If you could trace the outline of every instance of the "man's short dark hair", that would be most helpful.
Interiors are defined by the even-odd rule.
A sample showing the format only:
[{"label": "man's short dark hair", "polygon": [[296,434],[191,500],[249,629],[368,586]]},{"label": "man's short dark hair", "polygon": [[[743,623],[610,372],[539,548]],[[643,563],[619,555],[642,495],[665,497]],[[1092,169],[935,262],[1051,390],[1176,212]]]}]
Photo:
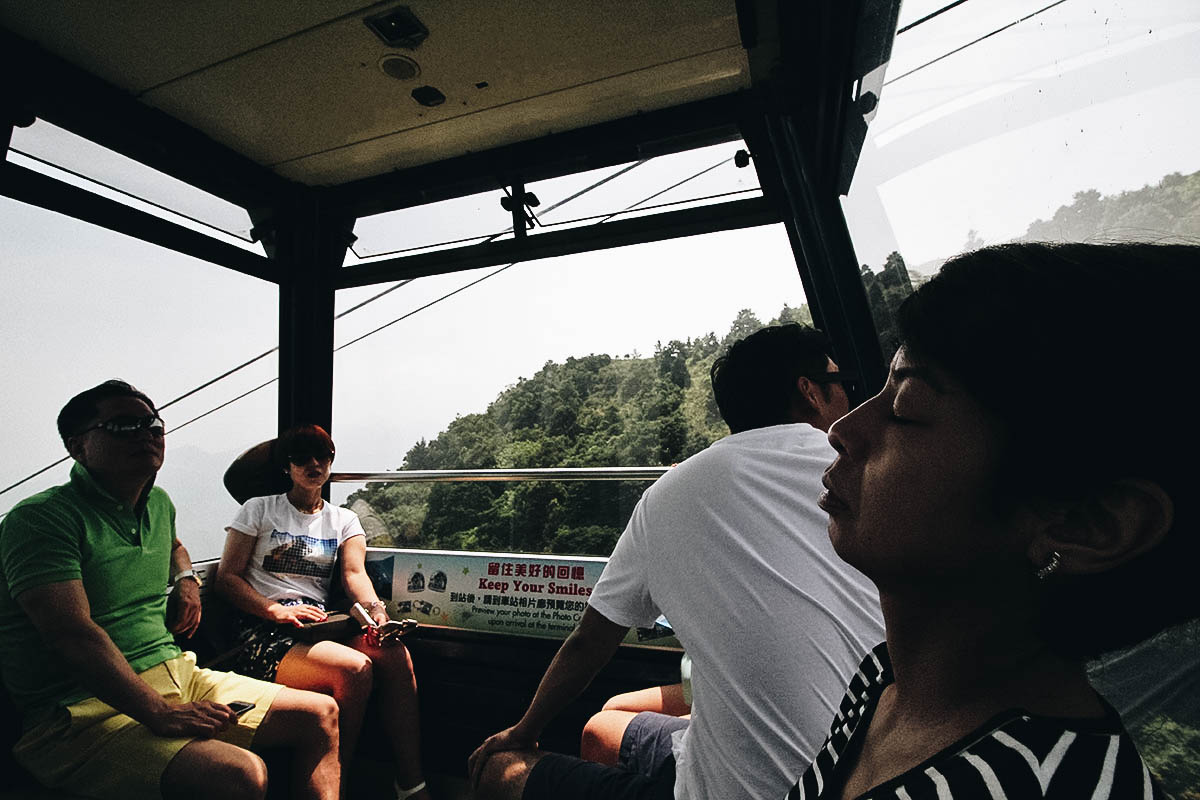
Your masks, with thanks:
[{"label": "man's short dark hair", "polygon": [[725,354],[715,360],[710,370],[713,391],[721,415],[733,433],[796,421],[793,415],[797,409],[801,415],[812,408],[797,389],[797,381],[802,375],[815,376],[828,372],[829,346],[825,335],[815,329],[794,322],[764,328],[734,343]]},{"label": "man's short dark hair", "polygon": [[99,403],[106,399],[114,397],[131,397],[141,400],[157,415],[157,408],[149,397],[128,383],[118,379],[111,379],[73,396],[64,406],[57,417],[58,431],[65,447],[68,439],[81,433],[84,427],[97,416]]},{"label": "man's short dark hair", "polygon": [[1160,545],[1106,573],[1058,576],[1046,582],[1042,605],[1042,634],[1052,648],[1072,656],[1091,655],[1135,643],[1170,625],[1196,617],[1200,610],[1193,574],[1200,557],[1200,542],[1196,530],[1196,460],[1200,451],[1194,394],[1183,385],[1195,362],[1194,302],[1200,295],[1200,246],[1143,244],[1024,244],[999,245],[954,258],[898,310],[902,342],[913,357],[947,371],[1004,427],[1005,444],[996,503],[1000,513],[1021,503],[1083,499],[1120,478],[1153,480],[1172,498],[1175,510],[1174,525]]}]

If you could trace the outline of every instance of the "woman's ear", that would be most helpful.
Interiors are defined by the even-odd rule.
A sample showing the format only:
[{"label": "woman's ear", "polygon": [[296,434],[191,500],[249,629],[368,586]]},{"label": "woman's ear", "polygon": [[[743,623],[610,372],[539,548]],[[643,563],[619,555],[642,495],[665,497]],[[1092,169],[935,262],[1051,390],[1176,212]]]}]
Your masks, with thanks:
[{"label": "woman's ear", "polygon": [[1171,529],[1174,519],[1174,505],[1169,495],[1156,482],[1140,479],[1122,479],[1111,483],[1087,498],[1054,515],[1031,539],[1028,552],[1033,567],[1042,567],[1050,562],[1055,551],[1059,554],[1058,572],[1062,574],[1089,574],[1111,570],[1157,546]]}]

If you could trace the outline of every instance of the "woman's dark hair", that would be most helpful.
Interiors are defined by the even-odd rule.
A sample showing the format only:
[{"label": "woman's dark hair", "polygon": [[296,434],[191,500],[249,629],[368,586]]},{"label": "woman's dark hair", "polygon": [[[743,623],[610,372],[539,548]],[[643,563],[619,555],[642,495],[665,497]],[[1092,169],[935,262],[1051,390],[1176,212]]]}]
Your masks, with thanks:
[{"label": "woman's dark hair", "polygon": [[797,382],[802,375],[820,375],[826,372],[830,348],[824,333],[794,322],[761,329],[730,346],[726,353],[715,360],[710,369],[710,377],[715,398],[722,416],[732,433],[791,422],[793,405],[802,411],[810,405],[799,393]]},{"label": "woman's dark hair", "polygon": [[1182,384],[1193,363],[1196,338],[1191,318],[1200,295],[1200,247],[1180,245],[1011,244],[988,248],[954,258],[901,305],[899,319],[902,342],[915,359],[931,362],[954,376],[1006,428],[1006,453],[1000,471],[1000,508],[1020,502],[1080,499],[1120,478],[1153,480],[1169,494],[1176,508],[1173,527],[1159,546],[1109,572],[1090,575],[1056,575],[1044,583],[1043,634],[1052,648],[1073,656],[1088,656],[1135,643],[1166,627],[1200,615],[1200,595],[1194,591],[1192,574],[1200,558],[1200,545],[1194,529],[1195,460],[1200,456],[1194,401]]},{"label": "woman's dark hair", "polygon": [[111,379],[73,396],[61,410],[57,418],[57,429],[65,446],[68,439],[80,433],[84,426],[97,417],[99,402],[114,397],[132,397],[142,401],[157,415],[157,410],[150,398],[127,382],[117,379]]},{"label": "woman's dark hair", "polygon": [[322,427],[312,424],[301,424],[288,429],[279,436],[273,450],[273,456],[277,465],[286,471],[289,465],[289,458],[293,455],[320,455],[324,453],[335,454],[334,443],[329,435]]}]

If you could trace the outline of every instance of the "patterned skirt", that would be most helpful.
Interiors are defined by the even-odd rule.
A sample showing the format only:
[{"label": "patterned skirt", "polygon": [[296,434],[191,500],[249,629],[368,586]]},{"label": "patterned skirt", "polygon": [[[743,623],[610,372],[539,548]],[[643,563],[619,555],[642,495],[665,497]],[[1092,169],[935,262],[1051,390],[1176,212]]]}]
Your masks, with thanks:
[{"label": "patterned skirt", "polygon": [[[243,614],[235,621],[236,643],[240,648],[232,664],[228,667],[229,671],[270,682],[274,681],[279,664],[288,651],[299,641],[294,635],[295,629],[289,624],[281,624],[248,614]],[[325,610],[324,603],[310,598],[289,598],[278,601],[281,605],[287,606],[307,604]]]}]

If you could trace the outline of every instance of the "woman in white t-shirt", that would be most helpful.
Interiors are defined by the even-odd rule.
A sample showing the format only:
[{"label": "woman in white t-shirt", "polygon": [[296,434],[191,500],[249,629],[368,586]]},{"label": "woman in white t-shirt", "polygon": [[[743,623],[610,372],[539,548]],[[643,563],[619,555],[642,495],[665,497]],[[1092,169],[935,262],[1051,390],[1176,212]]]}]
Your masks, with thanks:
[{"label": "woman in white t-shirt", "polygon": [[389,620],[385,604],[379,599],[365,569],[365,534],[354,512],[325,502],[320,494],[330,475],[335,448],[327,432],[315,425],[302,425],[282,433],[273,449],[279,466],[293,484],[286,493],[248,499],[231,523],[216,583],[218,590],[245,615],[239,625],[240,654],[233,670],[250,676],[332,695],[339,703],[343,771],[353,756],[369,696],[376,687],[383,720],[397,761],[397,797],[419,800],[429,797],[421,775],[417,691],[410,656],[404,645],[372,646],[361,634],[341,643],[335,641],[299,642],[293,634],[304,623],[324,621],[334,569],[340,569],[341,584],[349,599],[362,604],[378,624]]}]

